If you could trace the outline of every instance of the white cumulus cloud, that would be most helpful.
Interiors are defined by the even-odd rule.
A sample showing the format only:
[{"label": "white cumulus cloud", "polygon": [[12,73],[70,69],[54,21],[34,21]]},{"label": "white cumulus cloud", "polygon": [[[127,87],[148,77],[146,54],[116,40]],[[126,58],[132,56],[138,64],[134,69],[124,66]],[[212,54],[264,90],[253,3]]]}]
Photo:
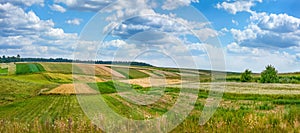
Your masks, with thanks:
[{"label": "white cumulus cloud", "polygon": [[57,11],[62,13],[66,12],[66,9],[63,7],[57,4],[55,4],[49,7],[54,11]]},{"label": "white cumulus cloud", "polygon": [[230,2],[226,2],[218,3],[216,6],[217,9],[223,9],[228,12],[232,14],[235,14],[239,12],[244,12],[244,11],[248,12],[252,12],[251,9],[251,7],[255,6],[255,2],[258,1],[258,2],[262,2],[262,0],[240,0],[238,1]]},{"label": "white cumulus cloud", "polygon": [[[6,53],[12,54],[13,53],[20,54],[24,56],[31,56],[45,55],[45,57],[48,53],[51,57],[51,53],[54,56],[59,54],[64,55],[71,52],[75,41],[77,40],[77,33],[65,33],[63,29],[59,28],[54,28],[55,23],[51,20],[42,20],[36,15],[34,11],[30,11],[26,12],[21,8],[10,3],[5,4],[0,4],[0,10],[3,12],[0,12],[0,25],[3,26],[0,30],[0,46],[1,52]],[[26,51],[25,49],[31,49],[33,50]],[[54,50],[57,49],[57,51]]]},{"label": "white cumulus cloud", "polygon": [[293,17],[286,14],[278,14],[258,13],[254,13],[251,17],[251,22],[245,29],[241,30],[235,29],[231,29],[231,32],[236,41],[241,45],[251,47],[255,47],[276,48],[286,48],[295,47],[293,46],[299,47],[300,45],[300,18]]}]

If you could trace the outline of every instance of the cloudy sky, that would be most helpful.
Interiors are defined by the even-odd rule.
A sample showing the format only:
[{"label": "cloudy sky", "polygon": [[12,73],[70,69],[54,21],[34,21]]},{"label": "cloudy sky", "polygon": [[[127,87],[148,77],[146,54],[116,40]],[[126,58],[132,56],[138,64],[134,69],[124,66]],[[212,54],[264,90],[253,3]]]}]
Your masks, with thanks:
[{"label": "cloudy sky", "polygon": [[[159,66],[174,66],[210,69],[216,64],[209,62],[216,56],[223,56],[222,52],[218,51],[219,47],[223,51],[226,70],[233,71],[242,71],[248,68],[256,72],[262,71],[266,65],[272,64],[281,72],[289,72],[300,71],[300,15],[300,0],[228,0],[224,1],[208,0],[110,0],[0,0],[0,54],[12,56],[18,54],[24,57],[51,57],[74,58],[74,53],[81,52],[85,55],[92,52],[96,53],[96,59],[105,60],[129,60],[144,61]],[[213,47],[212,52],[208,52]],[[80,50],[87,52],[86,54]]]}]

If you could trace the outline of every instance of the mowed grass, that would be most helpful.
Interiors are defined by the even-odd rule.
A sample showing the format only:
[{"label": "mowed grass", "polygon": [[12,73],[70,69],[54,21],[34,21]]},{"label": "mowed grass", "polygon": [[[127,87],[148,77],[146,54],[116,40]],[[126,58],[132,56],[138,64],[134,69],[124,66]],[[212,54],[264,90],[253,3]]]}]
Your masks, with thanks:
[{"label": "mowed grass", "polygon": [[130,79],[134,79],[141,78],[149,77],[149,75],[140,71],[137,70],[133,68],[118,67],[112,66],[111,68],[116,71],[120,73]]},{"label": "mowed grass", "polygon": [[19,63],[17,64],[16,65],[16,73],[17,75],[24,74],[37,73],[44,72],[45,70],[42,65],[41,65],[37,63]]}]

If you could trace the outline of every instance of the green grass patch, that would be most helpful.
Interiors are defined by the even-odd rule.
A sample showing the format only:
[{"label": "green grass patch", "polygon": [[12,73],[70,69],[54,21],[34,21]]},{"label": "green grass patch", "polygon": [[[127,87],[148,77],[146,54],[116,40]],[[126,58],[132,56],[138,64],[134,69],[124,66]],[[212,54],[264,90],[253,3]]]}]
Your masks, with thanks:
[{"label": "green grass patch", "polygon": [[10,103],[17,101],[21,101],[28,98],[38,95],[41,90],[41,89],[48,88],[53,88],[57,86],[54,84],[47,84],[30,82],[26,81],[22,81],[14,79],[6,78],[0,78],[0,87],[1,85],[0,94],[0,105],[2,105]]},{"label": "green grass patch", "polygon": [[8,68],[0,68],[0,75],[7,75],[8,73]]},{"label": "green grass patch", "polygon": [[262,105],[258,105],[256,108],[256,109],[263,110],[270,110],[274,109],[275,106],[270,103],[263,103]]},{"label": "green grass patch", "polygon": [[37,63],[18,63],[20,64],[16,64],[16,74],[19,75],[24,74],[37,73],[44,72],[45,70],[42,65],[41,65]]},{"label": "green grass patch", "polygon": [[105,82],[91,83],[87,84],[92,88],[96,90],[98,90],[102,93],[100,94],[107,94],[116,93],[117,91],[116,87],[117,89],[118,87],[118,91],[123,92],[127,91],[131,89],[139,90],[143,88],[144,87],[142,87],[138,85],[132,85],[125,83],[114,81],[109,81]]}]

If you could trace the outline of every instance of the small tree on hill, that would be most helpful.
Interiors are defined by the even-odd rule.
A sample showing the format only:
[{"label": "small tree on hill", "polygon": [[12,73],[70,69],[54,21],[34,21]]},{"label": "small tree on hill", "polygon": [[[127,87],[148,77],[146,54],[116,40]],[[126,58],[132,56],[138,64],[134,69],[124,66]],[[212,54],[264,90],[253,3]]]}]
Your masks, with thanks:
[{"label": "small tree on hill", "polygon": [[265,83],[275,83],[279,81],[277,74],[278,72],[272,65],[268,65],[267,67],[266,65],[266,68],[261,74],[260,82]]},{"label": "small tree on hill", "polygon": [[252,72],[252,71],[248,69],[246,69],[242,74],[240,79],[242,83],[243,82],[250,82],[252,79],[252,74],[251,76]]}]

